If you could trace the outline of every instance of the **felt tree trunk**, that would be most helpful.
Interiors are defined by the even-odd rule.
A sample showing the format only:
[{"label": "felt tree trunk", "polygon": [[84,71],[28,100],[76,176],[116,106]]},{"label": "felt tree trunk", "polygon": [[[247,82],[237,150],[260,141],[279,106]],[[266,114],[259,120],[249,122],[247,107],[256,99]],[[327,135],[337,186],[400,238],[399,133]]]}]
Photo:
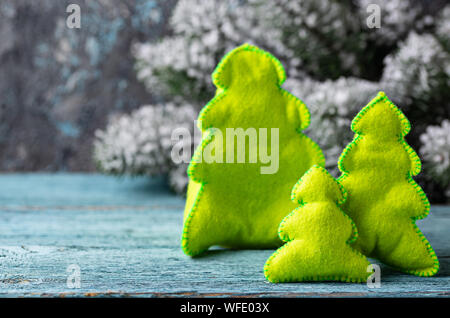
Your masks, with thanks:
[{"label": "felt tree trunk", "polygon": [[[273,248],[282,244],[277,235],[278,223],[294,208],[289,199],[291,185],[314,164],[324,165],[324,158],[319,146],[300,131],[309,126],[310,118],[309,111],[301,101],[280,87],[285,79],[285,72],[280,62],[270,54],[254,46],[245,44],[228,53],[219,64],[212,77],[217,89],[216,96],[204,107],[199,116],[199,127],[202,131],[202,140],[191,161],[188,171],[190,180],[186,203],[182,241],[183,252],[191,256],[197,255],[214,245],[235,248]],[[240,129],[248,134],[245,138],[245,148],[233,136],[229,141],[228,129]],[[262,154],[276,155],[278,163],[274,164],[275,159],[270,163]],[[250,138],[258,138],[257,143],[251,147]],[[207,154],[216,160],[207,160]],[[241,157],[243,149],[245,153],[244,159]],[[256,137],[250,133],[255,130]]]},{"label": "felt tree trunk", "polygon": [[276,251],[267,261],[264,268],[266,278],[272,282],[295,282],[325,280],[332,281],[359,282],[365,282],[370,274],[368,270],[369,262],[363,255],[352,248],[349,243],[355,240],[357,236],[357,231],[353,221],[338,207],[347,199],[345,190],[323,167],[314,166],[297,182],[292,191],[292,201],[301,205],[283,219],[279,227],[279,237],[287,243]]},{"label": "felt tree trunk", "polygon": [[365,254],[378,259],[384,263],[405,272],[421,276],[432,276],[439,270],[439,263],[435,253],[427,240],[414,222],[428,216],[430,205],[425,194],[412,177],[420,173],[421,165],[419,157],[404,139],[410,130],[410,124],[405,116],[381,91],[353,120],[351,128],[356,134],[353,140],[344,150],[339,161],[339,168],[342,174],[339,180],[348,191],[349,197],[343,208],[355,222],[360,236],[353,246]]}]

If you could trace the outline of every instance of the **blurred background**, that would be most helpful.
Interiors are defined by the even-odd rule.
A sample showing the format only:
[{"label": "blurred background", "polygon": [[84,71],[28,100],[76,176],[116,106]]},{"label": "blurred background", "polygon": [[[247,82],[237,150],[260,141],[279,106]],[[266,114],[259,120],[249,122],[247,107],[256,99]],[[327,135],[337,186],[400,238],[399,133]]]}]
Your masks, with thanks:
[{"label": "blurred background", "polygon": [[[311,111],[312,122],[306,133],[323,148],[327,161],[327,167],[337,176],[337,158],[354,134],[349,128],[352,117],[380,90],[384,90],[408,117],[413,127],[406,140],[419,154],[423,162],[423,171],[416,179],[424,189],[433,203],[450,203],[450,4],[444,0],[207,0],[69,0],[0,0],[0,172],[46,171],[97,171],[118,175],[162,175],[175,192],[182,195],[187,185],[186,164],[174,165],[170,155],[173,144],[171,134],[174,128],[185,127],[193,133],[197,113],[215,93],[210,77],[217,63],[226,52],[245,42],[257,45],[271,52],[282,61],[288,76],[284,87],[303,100]],[[68,4],[78,4],[81,10],[81,28],[69,28],[66,23],[69,15],[66,11]],[[367,21],[372,12],[367,11],[369,4],[377,4],[381,9],[381,28],[369,28]]]}]

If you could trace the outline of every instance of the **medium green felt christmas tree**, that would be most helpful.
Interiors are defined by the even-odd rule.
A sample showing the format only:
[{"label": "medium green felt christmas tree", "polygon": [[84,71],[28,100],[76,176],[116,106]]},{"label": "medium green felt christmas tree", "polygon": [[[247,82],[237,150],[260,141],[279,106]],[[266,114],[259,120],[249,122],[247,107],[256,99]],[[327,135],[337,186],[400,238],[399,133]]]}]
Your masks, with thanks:
[{"label": "medium green felt christmas tree", "polygon": [[199,127],[202,131],[202,142],[195,152],[188,169],[189,183],[186,203],[182,241],[183,252],[191,256],[197,255],[214,245],[235,248],[274,248],[281,244],[277,234],[279,222],[295,207],[289,199],[291,187],[297,177],[307,171],[314,164],[324,165],[324,158],[319,146],[301,132],[309,125],[310,119],[309,111],[301,101],[280,87],[285,79],[285,72],[280,62],[270,54],[254,46],[246,44],[233,50],[224,57],[217,67],[212,77],[217,90],[216,96],[204,107],[199,116]]},{"label": "medium green felt christmas tree", "polygon": [[356,134],[353,140],[344,150],[339,161],[339,168],[343,175],[338,179],[348,191],[349,197],[343,208],[355,222],[360,236],[353,246],[364,254],[378,259],[384,263],[408,273],[423,276],[432,276],[439,270],[439,263],[435,253],[427,240],[414,222],[428,216],[430,205],[424,192],[412,177],[420,173],[421,165],[419,157],[404,139],[410,130],[410,124],[405,116],[381,91],[353,120],[351,128]]},{"label": "medium green felt christmas tree", "polygon": [[292,191],[292,201],[301,205],[283,219],[279,227],[279,237],[287,243],[276,251],[267,261],[264,268],[265,275],[268,280],[275,283],[282,282],[295,282],[324,280],[331,281],[358,282],[365,282],[370,274],[368,270],[369,263],[365,256],[353,249],[350,245],[357,237],[357,230],[353,222],[339,207],[346,199],[346,191],[323,167],[314,166],[297,182]]}]

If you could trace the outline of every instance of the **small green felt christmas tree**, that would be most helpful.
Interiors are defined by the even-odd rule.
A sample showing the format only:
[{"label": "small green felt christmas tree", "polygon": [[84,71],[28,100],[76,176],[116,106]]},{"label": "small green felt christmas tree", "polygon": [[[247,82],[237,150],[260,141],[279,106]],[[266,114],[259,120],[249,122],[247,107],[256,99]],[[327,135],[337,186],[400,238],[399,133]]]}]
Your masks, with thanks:
[{"label": "small green felt christmas tree", "polygon": [[301,205],[283,219],[279,227],[279,237],[287,243],[276,251],[267,261],[264,268],[265,275],[268,280],[275,283],[284,282],[320,281],[318,280],[353,282],[365,282],[370,274],[368,270],[369,263],[365,256],[353,249],[350,245],[357,237],[357,231],[353,221],[338,207],[347,199],[345,190],[323,167],[314,166],[297,182],[292,191],[292,201]]},{"label": "small green felt christmas tree", "polygon": [[343,207],[354,221],[359,231],[359,237],[353,246],[365,254],[378,259],[384,263],[405,272],[421,276],[432,276],[439,270],[439,263],[435,253],[427,240],[414,222],[428,216],[430,205],[425,194],[412,178],[421,171],[421,163],[419,157],[404,139],[410,130],[410,124],[405,116],[381,91],[353,120],[351,128],[356,134],[353,140],[344,150],[339,161],[339,168],[343,175],[338,179],[348,191],[349,198]]},{"label": "small green felt christmas tree", "polygon": [[301,132],[309,125],[310,119],[309,111],[301,101],[280,87],[285,79],[285,72],[280,62],[270,54],[254,46],[245,44],[228,53],[218,65],[212,77],[217,89],[216,96],[204,107],[199,116],[199,128],[203,131],[202,141],[195,153],[188,169],[190,181],[187,195],[182,242],[183,251],[190,256],[198,255],[213,245],[235,248],[273,248],[281,245],[276,231],[280,222],[295,206],[289,200],[291,186],[296,180],[296,176],[301,175],[315,164],[324,165],[324,158],[319,146]]}]

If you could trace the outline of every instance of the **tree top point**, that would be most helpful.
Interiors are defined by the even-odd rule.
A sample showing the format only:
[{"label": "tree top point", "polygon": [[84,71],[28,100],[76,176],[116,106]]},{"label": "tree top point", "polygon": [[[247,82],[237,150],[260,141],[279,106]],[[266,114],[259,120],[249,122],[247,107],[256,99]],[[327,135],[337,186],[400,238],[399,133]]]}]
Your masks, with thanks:
[{"label": "tree top point", "polygon": [[384,92],[380,91],[375,98],[370,101],[356,116],[352,121],[351,128],[354,132],[361,135],[368,134],[376,135],[380,138],[390,136],[398,136],[405,137],[409,132],[411,127],[409,121],[403,113],[387,96]]},{"label": "tree top point", "polygon": [[291,193],[291,200],[300,204],[328,200],[333,201],[338,204],[344,203],[346,199],[346,191],[342,185],[324,168],[318,165],[314,165],[304,174],[294,186]]},{"label": "tree top point", "polygon": [[225,55],[219,63],[212,75],[212,80],[216,87],[223,89],[225,89],[229,87],[232,81],[244,81],[250,79],[257,81],[267,82],[274,81],[276,85],[280,86],[286,80],[286,75],[283,67],[280,61],[270,53],[261,49],[257,46],[245,43],[240,46],[232,50]]}]

